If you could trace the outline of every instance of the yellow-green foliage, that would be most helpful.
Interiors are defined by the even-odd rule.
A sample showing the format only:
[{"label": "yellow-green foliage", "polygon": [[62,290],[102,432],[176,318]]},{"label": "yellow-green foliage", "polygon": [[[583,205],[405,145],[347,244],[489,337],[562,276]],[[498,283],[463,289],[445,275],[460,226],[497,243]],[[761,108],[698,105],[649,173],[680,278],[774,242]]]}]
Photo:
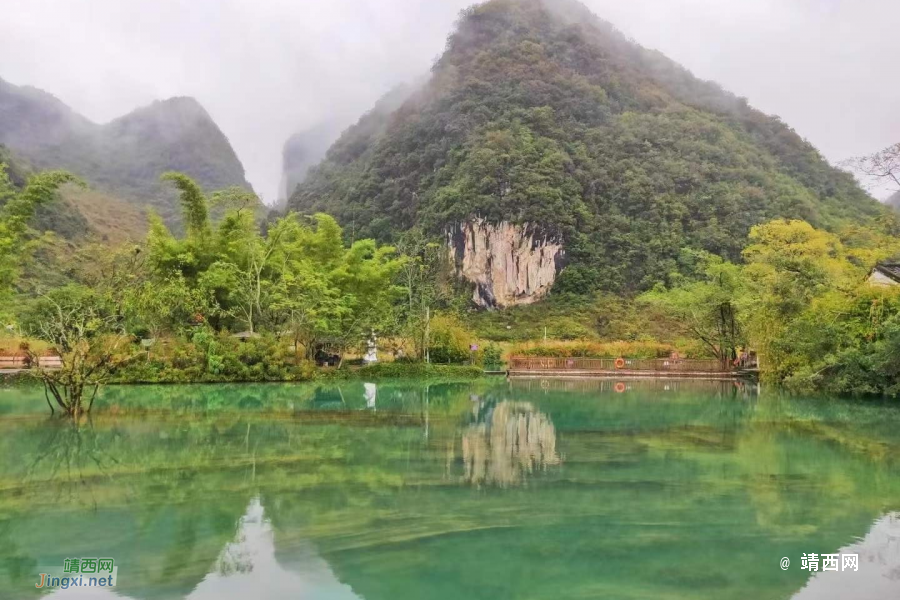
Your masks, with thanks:
[{"label": "yellow-green foliage", "polygon": [[44,342],[34,340],[30,340],[16,335],[8,336],[4,336],[0,335],[0,356],[20,356],[24,355],[23,346],[27,346],[36,353],[43,354],[49,350],[49,345]]},{"label": "yellow-green foliage", "polygon": [[[742,318],[752,344],[764,357],[765,375],[782,381],[834,351],[833,343],[841,338],[834,336],[835,331],[826,336],[821,335],[835,326],[846,310],[825,310],[826,306],[843,306],[855,293],[865,276],[866,268],[853,261],[839,235],[816,229],[806,222],[777,220],[753,228],[743,254],[746,264],[742,270],[747,290],[742,301]],[[864,246],[856,250],[856,256],[864,255]],[[862,238],[855,234],[854,239],[858,241]]]},{"label": "yellow-green foliage", "polygon": [[534,356],[567,358],[571,357],[586,358],[658,358],[668,356],[677,349],[673,345],[656,342],[627,342],[623,341],[603,343],[580,341],[569,342],[565,341],[552,341],[543,343],[528,343],[514,346],[510,354],[516,356]]},{"label": "yellow-green foliage", "polygon": [[470,347],[475,341],[473,337],[458,318],[449,314],[439,314],[431,320],[430,326],[429,347],[431,362],[436,363],[462,363],[471,359]]},{"label": "yellow-green foliage", "polygon": [[579,297],[571,295],[553,296],[536,304],[515,307],[500,311],[482,311],[468,314],[464,317],[467,324],[478,338],[491,341],[520,343],[543,338],[546,332],[547,338],[556,340],[625,341],[658,340],[675,344],[682,335],[679,324],[651,306],[639,304],[628,298],[606,293],[601,293],[594,296]]}]

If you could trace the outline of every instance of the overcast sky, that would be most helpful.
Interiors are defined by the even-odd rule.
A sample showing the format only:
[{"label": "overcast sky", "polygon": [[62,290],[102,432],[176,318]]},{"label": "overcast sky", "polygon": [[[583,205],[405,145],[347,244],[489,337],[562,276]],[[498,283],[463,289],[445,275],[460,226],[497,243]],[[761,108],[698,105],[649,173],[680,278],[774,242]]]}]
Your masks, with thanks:
[{"label": "overcast sky", "polygon": [[[281,149],[288,136],[327,117],[352,122],[394,85],[424,74],[441,51],[458,13],[471,0],[0,0],[0,78],[45,89],[94,121],[105,122],[152,101],[178,95],[193,95],[205,106],[233,144],[256,190],[270,203],[277,197],[281,173]],[[713,79],[767,113],[778,114],[834,162],[856,154],[872,152],[900,141],[900,80],[894,71],[900,51],[900,0],[585,0],[585,4],[644,46],[659,49],[705,79]]]}]

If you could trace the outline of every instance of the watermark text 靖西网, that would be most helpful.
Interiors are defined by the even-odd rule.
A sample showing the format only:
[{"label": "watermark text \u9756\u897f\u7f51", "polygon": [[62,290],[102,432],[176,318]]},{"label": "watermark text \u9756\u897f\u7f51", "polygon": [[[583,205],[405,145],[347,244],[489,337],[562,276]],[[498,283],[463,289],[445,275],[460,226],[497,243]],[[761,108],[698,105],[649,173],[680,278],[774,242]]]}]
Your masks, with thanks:
[{"label": "watermark text \u9756\u897f\u7f51", "polygon": [[65,558],[63,568],[55,567],[42,569],[38,576],[38,581],[35,585],[36,588],[54,588],[67,589],[71,587],[112,587],[116,586],[118,568],[112,558]]},{"label": "watermark text \u9756\u897f\u7f51", "polygon": [[821,561],[822,571],[858,571],[859,565],[858,554],[828,554],[804,553],[801,557],[801,570],[818,571]]},{"label": "watermark text \u9756\u897f\u7f51", "polygon": [[[859,569],[859,563],[858,554],[828,554],[804,553],[801,557],[801,570],[806,570],[812,572],[819,572],[821,564],[821,571],[832,571],[836,572],[851,571],[857,572]],[[788,557],[783,557],[780,562],[782,570],[788,570],[791,562]]]}]

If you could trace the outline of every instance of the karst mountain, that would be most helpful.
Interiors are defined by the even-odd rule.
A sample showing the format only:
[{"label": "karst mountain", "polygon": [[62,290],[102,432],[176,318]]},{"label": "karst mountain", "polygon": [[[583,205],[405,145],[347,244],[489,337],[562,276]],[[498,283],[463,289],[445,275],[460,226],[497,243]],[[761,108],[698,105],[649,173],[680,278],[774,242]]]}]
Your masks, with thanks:
[{"label": "karst mountain", "polygon": [[658,52],[641,47],[574,0],[493,0],[464,11],[427,84],[387,112],[375,109],[344,133],[288,200],[290,208],[303,212],[324,211],[333,214],[356,235],[391,241],[415,226],[448,241],[460,272],[476,285],[474,298],[479,304],[501,306],[534,301],[552,288],[582,293],[599,289],[624,292],[643,290],[679,270],[683,248],[703,250],[737,260],[751,226],[778,217],[804,219],[818,227],[835,228],[848,221],[865,221],[884,209],[858,186],[852,176],[829,165],[819,152],[786,124],[751,107],[747,101],[699,78]]},{"label": "karst mountain", "polygon": [[161,174],[171,170],[185,172],[210,191],[235,186],[250,188],[242,165],[228,140],[204,108],[194,98],[182,97],[159,101],[104,124],[97,124],[80,115],[51,94],[33,87],[19,86],[0,80],[0,142],[23,169],[67,169],[90,185],[91,199],[77,198],[68,203],[80,204],[77,211],[86,222],[91,222],[96,213],[114,207],[116,214],[109,218],[136,218],[140,208],[150,205],[168,221],[177,222],[180,214],[174,193],[158,181]]}]

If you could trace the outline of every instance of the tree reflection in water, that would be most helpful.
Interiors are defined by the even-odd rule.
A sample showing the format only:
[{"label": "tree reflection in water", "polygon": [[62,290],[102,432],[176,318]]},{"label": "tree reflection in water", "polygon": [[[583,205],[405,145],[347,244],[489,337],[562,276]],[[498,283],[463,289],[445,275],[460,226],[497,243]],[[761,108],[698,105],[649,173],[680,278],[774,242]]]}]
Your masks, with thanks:
[{"label": "tree reflection in water", "polygon": [[532,404],[525,402],[502,401],[487,410],[482,421],[465,429],[462,435],[462,451],[465,468],[464,481],[477,486],[494,485],[504,487],[521,485],[533,471],[560,464],[561,460],[556,448],[556,431],[548,416],[536,410]]},{"label": "tree reflection in water", "polygon": [[[90,494],[90,503],[96,507],[97,503],[93,493],[94,475],[98,473],[107,478],[111,478],[109,471],[119,461],[107,452],[101,439],[89,418],[76,419],[51,417],[47,421],[48,431],[34,459],[27,465],[22,481],[32,486],[44,484],[54,487],[57,491],[56,502],[66,503],[84,497],[83,492]],[[46,475],[46,479],[42,479],[41,474]]]}]

